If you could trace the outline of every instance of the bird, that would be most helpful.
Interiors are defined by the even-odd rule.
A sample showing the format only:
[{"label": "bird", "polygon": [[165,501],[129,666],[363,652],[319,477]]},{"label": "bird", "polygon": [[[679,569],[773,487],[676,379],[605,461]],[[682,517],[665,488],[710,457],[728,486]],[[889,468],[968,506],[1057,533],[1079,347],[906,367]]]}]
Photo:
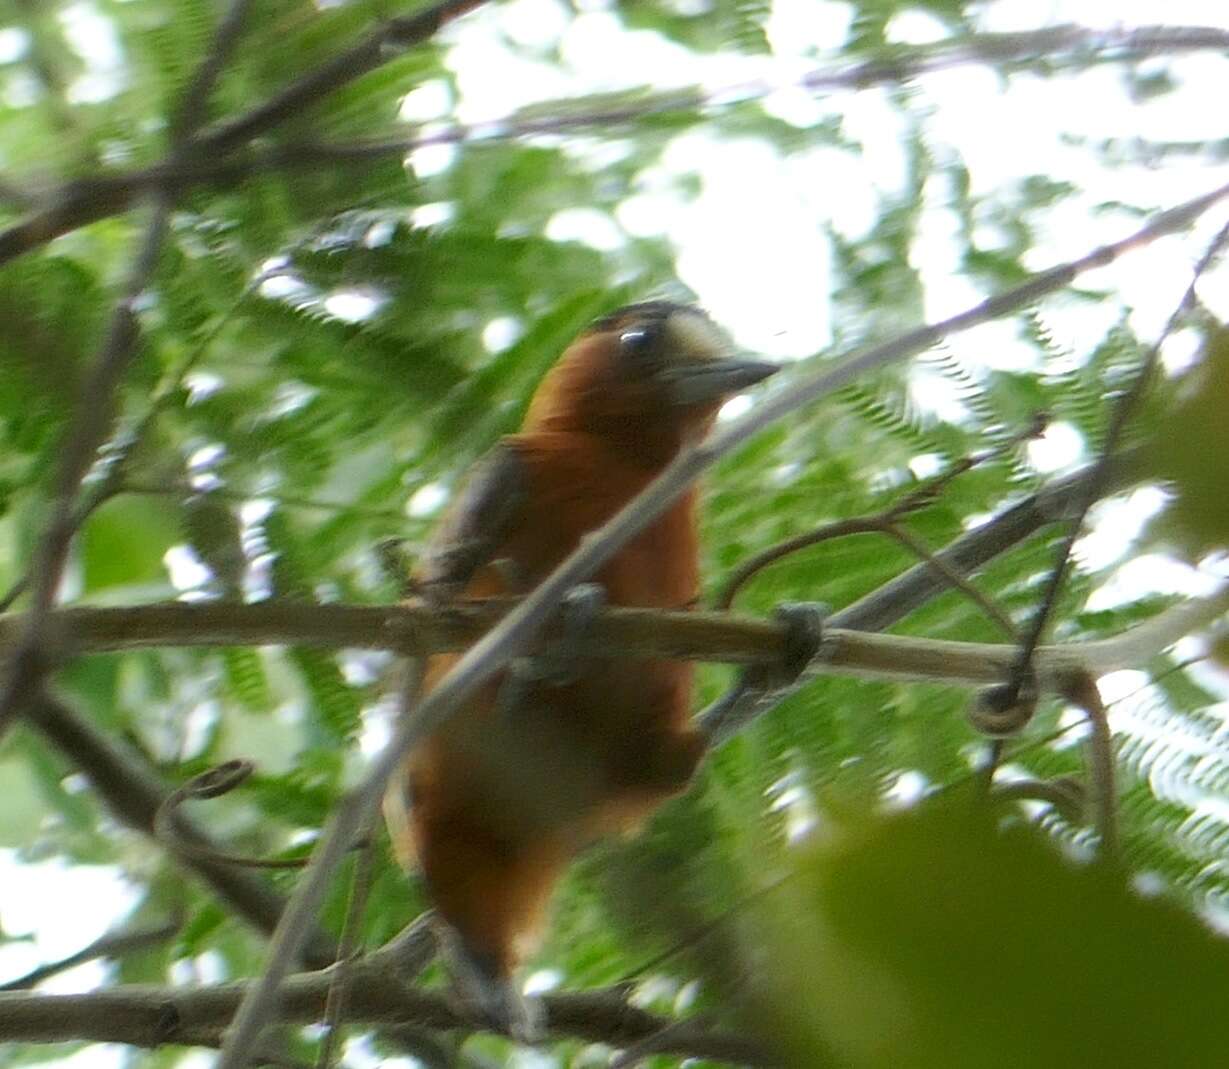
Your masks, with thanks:
[{"label": "bird", "polygon": [[[409,754],[388,788],[383,806],[393,848],[404,868],[419,871],[439,921],[440,940],[456,992],[479,1019],[508,1034],[531,1038],[539,1024],[516,984],[517,969],[538,940],[551,892],[575,855],[602,837],[631,833],[666,800],[685,789],[706,748],[706,736],[691,723],[692,664],[656,658],[602,659],[566,654],[518,664],[487,684]],[[705,312],[693,305],[657,300],[625,305],[600,318],[577,336],[538,384],[518,433],[503,438],[474,467],[418,560],[411,587],[430,603],[524,595],[653,479],[687,445],[704,437],[724,401],[778,371],[778,365],[738,354],[728,336]],[[692,487],[607,562],[569,602],[579,627],[603,604],[663,609],[688,609],[700,594],[696,489]],[[428,656],[421,681],[426,691],[452,668],[461,653]]]}]

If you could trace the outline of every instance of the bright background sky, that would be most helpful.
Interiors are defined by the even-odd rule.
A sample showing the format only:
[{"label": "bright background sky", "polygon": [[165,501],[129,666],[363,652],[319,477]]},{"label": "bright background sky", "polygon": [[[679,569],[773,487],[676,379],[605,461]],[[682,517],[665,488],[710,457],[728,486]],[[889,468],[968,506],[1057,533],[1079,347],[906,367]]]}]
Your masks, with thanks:
[{"label": "bright background sky", "polygon": [[[772,56],[696,56],[648,31],[624,32],[607,0],[582,0],[575,18],[556,0],[510,0],[483,8],[445,30],[460,91],[455,116],[466,123],[499,120],[516,107],[571,95],[643,85],[724,88],[765,80],[779,86],[766,103],[777,117],[804,127],[839,114],[845,131],[862,142],[860,154],[826,146],[786,156],[754,137],[723,141],[704,129],[682,133],[612,216],[584,206],[560,210],[549,223],[548,236],[614,250],[630,236],[666,234],[678,250],[678,277],[744,347],[782,358],[804,357],[829,344],[830,252],[823,228],[856,238],[873,225],[880,197],[900,193],[906,174],[899,115],[881,88],[815,97],[790,86],[816,63],[810,48],[837,49],[849,30],[851,7],[827,0],[776,0],[767,27]],[[1195,140],[1225,137],[1226,59],[1210,52],[1160,61],[1180,83],[1175,91],[1136,105],[1125,95],[1120,68],[1110,64],[1062,77],[1013,76],[1007,85],[987,69],[971,65],[918,78],[916,103],[933,109],[927,125],[935,149],[963,156],[975,194],[992,193],[1022,175],[1044,173],[1084,191],[1051,212],[1027,266],[1045,268],[1133,231],[1140,221],[1126,212],[1092,214],[1091,206],[1114,200],[1167,208],[1229,179],[1229,169],[1191,160],[1165,166],[1102,165],[1091,150],[1070,144],[1070,137]],[[0,948],[0,981],[69,955],[117,924],[140,895],[115,869],[19,859],[13,850],[0,850],[4,930],[31,939]],[[1203,217],[1194,237],[1167,238],[1082,281],[1117,295],[1099,305],[1052,298],[1041,317],[1059,344],[1083,355],[1125,308],[1140,337],[1155,337],[1189,281],[1191,266],[1229,213],[1223,206]],[[1172,24],[1229,26],[1229,4],[1212,0],[1000,1],[984,5],[979,25],[986,31],[1026,30],[1076,20],[1086,26]],[[954,272],[959,256],[947,179],[937,174],[925,187],[926,213],[910,255],[923,280],[927,320],[943,318],[987,296]],[[123,79],[123,50],[90,3],[70,7],[65,20],[90,69],[73,89],[84,97],[106,97]],[[1097,565],[1119,560],[1162,495],[1147,489],[1101,508],[1080,552]],[[1097,596],[1107,605],[1155,589],[1206,591],[1213,578],[1155,555],[1127,563]],[[949,340],[948,349],[970,368],[1036,369],[1039,353],[1018,340],[1010,324],[990,324]],[[1031,449],[1038,471],[1059,472],[1088,459],[1075,431],[1059,424]],[[441,122],[454,102],[441,81],[415,90],[402,111],[408,122]],[[599,162],[632,150],[617,129],[563,138],[570,151]],[[946,36],[937,20],[920,10],[896,17],[889,30],[893,40],[918,44]],[[914,399],[947,418],[960,418],[958,403],[939,378],[918,371]],[[41,991],[85,991],[104,983],[108,970],[95,961],[46,982]],[[47,1066],[106,1069],[124,1064],[128,1048],[96,1046]],[[1219,317],[1229,321],[1229,271],[1207,275],[1200,296]],[[412,158],[420,174],[447,168],[464,147],[421,148]],[[1181,370],[1194,355],[1196,339],[1189,332],[1173,337],[1162,352],[1169,371]],[[1142,674],[1124,671],[1102,681],[1107,700],[1140,686]],[[559,50],[564,64],[535,60],[502,44],[505,37],[525,49]],[[693,173],[701,177],[699,197],[686,201],[676,193],[678,177]],[[177,979],[217,980],[217,965],[204,958]],[[449,205],[430,205],[418,213],[422,225],[448,219]],[[0,53],[21,52],[21,33],[0,30]],[[378,1059],[352,1043],[350,1065],[375,1066]],[[200,1051],[181,1064],[211,1066],[214,1055]],[[679,10],[703,9],[705,0],[677,0]],[[520,1064],[527,1069],[541,1057],[526,1051]],[[1132,717],[1132,705],[1123,702],[1114,716]]]}]

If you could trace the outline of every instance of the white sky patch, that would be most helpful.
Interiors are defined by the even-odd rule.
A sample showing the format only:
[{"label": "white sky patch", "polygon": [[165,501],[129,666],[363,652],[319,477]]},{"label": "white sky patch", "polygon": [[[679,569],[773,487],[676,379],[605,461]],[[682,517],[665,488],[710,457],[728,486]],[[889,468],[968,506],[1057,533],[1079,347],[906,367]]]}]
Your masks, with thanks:
[{"label": "white sky patch", "polygon": [[[754,139],[720,140],[706,133],[677,138],[664,155],[668,166],[701,174],[701,190],[694,203],[682,206],[669,233],[679,250],[678,275],[721,322],[728,324],[738,346],[776,358],[795,358],[812,354],[829,343],[830,250],[819,227],[799,226],[799,219],[808,217],[801,197],[779,165],[779,159],[773,147]],[[748,187],[757,190],[755,198],[748,198]]]},{"label": "white sky patch", "polygon": [[420,205],[411,210],[410,217],[412,225],[418,228],[426,229],[448,223],[454,218],[456,209],[452,202],[445,201],[441,202],[431,202]]},{"label": "white sky patch", "polygon": [[443,119],[448,116],[453,103],[453,93],[447,81],[441,78],[426,80],[418,85],[403,98],[397,116],[404,121],[414,123],[423,123]]},{"label": "white sky patch", "polygon": [[1125,701],[1147,691],[1149,684],[1149,677],[1147,672],[1131,669],[1124,669],[1103,675],[1097,679],[1098,690],[1102,700],[1106,704]]},{"label": "white sky patch", "polygon": [[482,333],[482,343],[487,352],[493,354],[506,350],[516,343],[522,336],[524,332],[524,325],[522,321],[514,317],[508,316],[494,318],[486,324]]},{"label": "white sky patch", "polygon": [[1123,497],[1108,499],[1093,506],[1088,517],[1088,531],[1075,544],[1074,553],[1081,566],[1090,570],[1103,570],[1124,557],[1140,534],[1148,520],[1162,509],[1168,497],[1159,487],[1149,486],[1140,488]]},{"label": "white sky patch", "polygon": [[512,0],[502,6],[500,25],[511,40],[522,46],[541,49],[550,48],[557,44],[570,22],[573,13],[555,0]]},{"label": "white sky patch", "polygon": [[1222,322],[1229,321],[1229,270],[1223,260],[1220,264],[1205,273],[1196,285],[1197,294],[1202,302],[1214,316]]},{"label": "white sky patch", "polygon": [[[420,178],[429,178],[443,173],[451,167],[457,158],[458,146],[452,143],[440,143],[436,144],[426,144],[412,150],[406,158],[415,175]],[[431,132],[429,128],[423,130],[424,134]]]},{"label": "white sky patch", "polygon": [[805,838],[817,827],[819,818],[813,795],[805,783],[800,772],[796,769],[788,772],[767,789],[766,794],[770,800],[769,811],[782,814],[784,835],[788,843],[795,843]]},{"label": "white sky patch", "polygon": [[563,982],[564,976],[560,970],[547,968],[537,970],[526,977],[523,984],[523,994],[531,996],[545,993],[555,989]]},{"label": "white sky patch", "polygon": [[603,252],[612,252],[626,245],[626,237],[611,216],[605,212],[590,208],[568,208],[555,213],[548,221],[545,230],[545,236],[552,241],[563,242],[577,242]]},{"label": "white sky patch", "polygon": [[687,201],[676,192],[659,189],[650,193],[636,194],[621,201],[615,211],[615,217],[626,232],[636,237],[649,238],[655,237],[667,231],[679,212],[685,209]]},{"label": "white sky patch", "polygon": [[1177,594],[1189,597],[1209,596],[1224,582],[1220,577],[1198,569],[1176,558],[1157,553],[1150,553],[1128,560],[1100,587],[1089,596],[1087,607],[1089,611],[1100,611],[1115,608],[1152,594]]},{"label": "white sky patch", "polygon": [[940,20],[927,12],[914,9],[900,12],[890,19],[885,30],[885,37],[889,42],[902,44],[917,45],[928,44],[945,40],[951,34],[947,26]]},{"label": "white sky patch", "polygon": [[371,318],[385,302],[386,298],[381,294],[355,289],[336,292],[325,299],[323,303],[326,311],[336,318],[351,323],[361,322]]},{"label": "white sky patch", "polygon": [[[0,977],[11,979],[41,964],[59,960],[89,945],[111,928],[119,926],[138,901],[140,893],[114,866],[70,865],[59,859],[36,861],[23,860],[14,850],[0,850],[0,887],[4,887],[4,929],[11,936],[33,935],[31,942],[16,942],[0,947]],[[90,968],[77,968],[59,975],[40,985],[40,990],[57,993],[81,992],[97,986],[104,979],[105,966],[95,961]]]},{"label": "white sky patch", "polygon": [[259,293],[263,296],[272,300],[284,300],[290,298],[303,297],[311,293],[311,288],[298,277],[288,274],[279,274],[266,279],[259,285]]},{"label": "white sky patch", "polygon": [[931,786],[929,779],[918,770],[905,770],[898,774],[892,784],[884,793],[883,797],[888,809],[898,809],[910,807],[925,797]]},{"label": "white sky patch", "polygon": [[945,458],[938,454],[919,454],[909,460],[908,465],[915,477],[921,481],[936,476],[946,468]]},{"label": "white sky patch", "polygon": [[124,83],[124,55],[113,21],[101,15],[94,4],[81,2],[64,9],[59,16],[67,40],[71,48],[85,61],[86,71],[74,80],[68,89],[68,99],[74,103],[90,103],[99,102],[115,95]]},{"label": "white sky patch", "polygon": [[972,421],[971,413],[961,398],[958,384],[948,377],[929,369],[920,363],[911,368],[908,378],[908,387],[911,400],[920,412],[932,414],[942,420],[958,425],[970,425]]},{"label": "white sky patch", "polygon": [[787,157],[782,163],[797,188],[823,192],[825,221],[841,236],[853,242],[868,236],[878,219],[879,200],[862,158],[854,153],[834,146],[818,146]]},{"label": "white sky patch", "polygon": [[0,30],[0,64],[8,64],[16,62],[24,55],[29,45],[29,34],[23,29],[16,27],[6,27]]},{"label": "white sky patch", "polygon": [[828,51],[840,49],[847,40],[854,13],[853,4],[821,0],[775,0],[765,24],[765,30],[775,55],[810,55],[817,51]]},{"label": "white sky patch", "polygon": [[437,512],[448,499],[449,493],[444,484],[437,482],[432,482],[420,487],[409,499],[406,506],[406,511],[409,516],[416,518],[421,518],[429,516]]},{"label": "white sky patch", "polygon": [[392,736],[392,718],[397,714],[391,703],[378,702],[363,708],[363,724],[359,730],[359,749],[365,758],[373,758],[383,750]]},{"label": "white sky patch", "polygon": [[717,415],[717,419],[722,422],[736,419],[747,413],[753,405],[752,397],[741,394],[727,400],[720,408]]},{"label": "white sky patch", "polygon": [[172,585],[178,590],[183,591],[197,590],[207,584],[212,578],[212,572],[200,559],[190,546],[185,544],[169,547],[162,557]]},{"label": "white sky patch", "polygon": [[[1036,348],[1022,339],[1016,322],[1010,318],[987,322],[944,338],[943,345],[951,355],[968,368],[1008,371],[1026,371],[1038,369],[1040,358]],[[980,302],[985,295],[980,288],[955,274],[955,267],[945,271],[927,263],[920,271],[923,280],[926,320],[931,321],[947,318]]]},{"label": "white sky patch", "polygon": [[1083,462],[1086,456],[1086,447],[1083,437],[1073,425],[1064,421],[1056,421],[1049,424],[1042,435],[1029,441],[1024,448],[1030,465],[1041,474],[1050,474],[1071,469]]},{"label": "white sky patch", "polygon": [[893,106],[888,89],[872,88],[855,94],[843,94],[840,99],[840,112],[843,117],[842,127],[845,134],[861,144],[861,155],[871,183],[884,194],[898,196],[905,194],[908,175],[908,158],[906,152],[907,118]]}]

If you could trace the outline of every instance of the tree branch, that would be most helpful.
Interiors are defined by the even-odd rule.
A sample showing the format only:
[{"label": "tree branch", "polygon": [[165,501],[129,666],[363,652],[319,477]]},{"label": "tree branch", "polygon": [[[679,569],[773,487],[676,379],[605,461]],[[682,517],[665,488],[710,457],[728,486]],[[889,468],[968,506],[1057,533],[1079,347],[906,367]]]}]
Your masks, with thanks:
[{"label": "tree branch", "polygon": [[[246,605],[231,603],[174,603],[128,608],[69,609],[53,612],[50,622],[77,652],[102,652],[148,648],[281,645],[385,650],[409,656],[462,651],[474,645],[524,603],[502,600],[459,604],[440,610],[420,605],[369,607],[275,601]],[[615,607],[603,610],[577,648],[582,657],[649,657],[749,665],[778,664],[785,655],[789,632],[782,623],[742,615]],[[825,627],[823,652],[813,668],[816,673],[974,685],[1003,680],[1003,665],[1009,663],[1012,646],[885,635],[838,627]],[[1224,589],[1208,597],[1187,600],[1114,638],[1041,647],[1039,654],[1045,675],[1062,667],[1083,668],[1097,674],[1138,665],[1183,636],[1207,625],[1229,606]],[[20,615],[0,616],[0,646],[22,630]],[[557,622],[543,629],[540,642],[557,637]]]},{"label": "tree branch", "polygon": [[[9,1042],[113,1042],[148,1048],[177,1043],[196,1043],[225,1029],[250,984],[239,983],[194,989],[133,985],[79,995],[0,993],[0,1034]],[[663,1053],[752,1066],[777,1065],[771,1053],[755,1038],[680,1024],[630,1005],[617,993],[601,992],[546,996],[543,1000],[549,1032],[560,1037],[572,1037],[622,1047],[655,1036]],[[387,958],[379,952],[352,964],[344,1019],[350,1025],[391,1027],[414,1024],[436,1030],[474,1027],[450,1005],[445,997],[403,985]],[[301,1024],[319,1021],[324,1014],[333,970],[291,976],[282,987],[278,1021]]]},{"label": "tree branch", "polygon": [[0,734],[33,693],[41,687],[49,662],[44,625],[58,589],[75,529],[73,522],[77,495],[110,428],[115,412],[115,395],[121,379],[135,351],[140,336],[136,305],[154,273],[170,214],[170,203],[161,196],[155,205],[141,245],[112,314],[101,349],[83,385],[74,420],[65,435],[51,503],[51,511],[30,572],[31,609],[26,618],[24,635],[6,660],[0,694]]},{"label": "tree branch", "polygon": [[387,20],[382,26],[351,47],[329,59],[278,94],[244,114],[206,131],[194,141],[194,151],[203,156],[222,154],[298,116],[325,97],[392,59],[401,51],[427,41],[446,23],[483,4],[487,0],[442,0],[423,11]]},{"label": "tree branch", "polygon": [[60,960],[39,966],[19,978],[0,984],[0,992],[28,990],[45,980],[87,962],[103,958],[116,958],[163,943],[173,938],[182,927],[182,922],[177,918],[157,927],[136,929],[107,933],[86,947]]},{"label": "tree branch", "polygon": [[[733,104],[760,98],[782,87],[778,80],[762,80],[708,90],[690,89],[662,94],[623,105],[530,118],[508,118],[473,126],[459,125],[427,135],[341,143],[299,142],[243,154],[237,152],[248,140],[293,116],[304,107],[389,58],[384,29],[364,39],[273,99],[192,142],[201,150],[133,171],[104,174],[70,182],[44,200],[45,206],[0,233],[0,265],[74,230],[126,210],[134,198],[152,189],[182,190],[200,184],[228,185],[267,171],[357,166],[431,145],[477,143],[623,125],[650,116]],[[853,91],[972,63],[1007,63],[1070,50],[1073,62],[1114,61],[1149,55],[1229,48],[1229,32],[1211,27],[1150,27],[1097,30],[1070,25],[1020,33],[979,35],[962,41],[903,47],[891,58],[833,65],[814,70],[797,84],[812,91]],[[460,9],[445,17],[455,17],[482,0],[456,0],[439,7]],[[390,23],[394,27],[427,18],[436,8]],[[406,48],[410,33],[393,34],[387,40]]]},{"label": "tree branch", "polygon": [[[967,575],[974,573],[1003,553],[1024,541],[1043,527],[1073,515],[1091,480],[1093,468],[1089,466],[1051,484],[1007,509],[991,520],[960,537],[935,556],[957,573]],[[856,630],[877,631],[890,627],[948,588],[945,578],[935,573],[929,563],[918,565],[834,614],[828,621],[832,626]],[[1126,451],[1115,458],[1106,474],[1106,482],[1097,488],[1102,495],[1113,493],[1140,480],[1140,454],[1135,451]]]},{"label": "tree branch", "polygon": [[217,27],[211,44],[183,95],[178,112],[171,123],[172,141],[178,148],[196,132],[205,119],[209,98],[215,85],[237,44],[253,0],[232,0],[231,6]]}]

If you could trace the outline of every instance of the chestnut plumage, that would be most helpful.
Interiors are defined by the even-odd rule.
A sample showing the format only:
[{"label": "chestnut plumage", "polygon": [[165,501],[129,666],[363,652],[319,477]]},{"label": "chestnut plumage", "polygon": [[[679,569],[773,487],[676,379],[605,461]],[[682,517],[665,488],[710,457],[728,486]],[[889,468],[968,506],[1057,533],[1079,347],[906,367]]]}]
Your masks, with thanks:
[{"label": "chestnut plumage", "polygon": [[[529,1024],[511,979],[536,935],[551,891],[571,859],[596,837],[634,829],[662,802],[685,787],[704,751],[703,741],[691,724],[692,669],[689,663],[654,659],[585,659],[571,665],[565,678],[541,678],[519,688],[513,706],[506,699],[506,677],[496,678],[410,754],[384,805],[393,841],[403,863],[420,868],[433,904],[445,923],[455,979],[483,1016],[504,1029],[525,1031]],[[596,322],[570,345],[536,390],[520,433],[503,439],[474,469],[418,566],[417,583],[429,599],[476,598],[526,593],[656,476],[684,444],[705,434],[723,400],[773,373],[776,366],[736,356],[724,334],[698,309],[668,302],[650,302],[623,307]],[[691,605],[698,595],[698,555],[694,488],[613,557],[594,577],[612,605],[678,609]],[[428,688],[456,663],[452,654],[430,657],[424,681]]]}]

